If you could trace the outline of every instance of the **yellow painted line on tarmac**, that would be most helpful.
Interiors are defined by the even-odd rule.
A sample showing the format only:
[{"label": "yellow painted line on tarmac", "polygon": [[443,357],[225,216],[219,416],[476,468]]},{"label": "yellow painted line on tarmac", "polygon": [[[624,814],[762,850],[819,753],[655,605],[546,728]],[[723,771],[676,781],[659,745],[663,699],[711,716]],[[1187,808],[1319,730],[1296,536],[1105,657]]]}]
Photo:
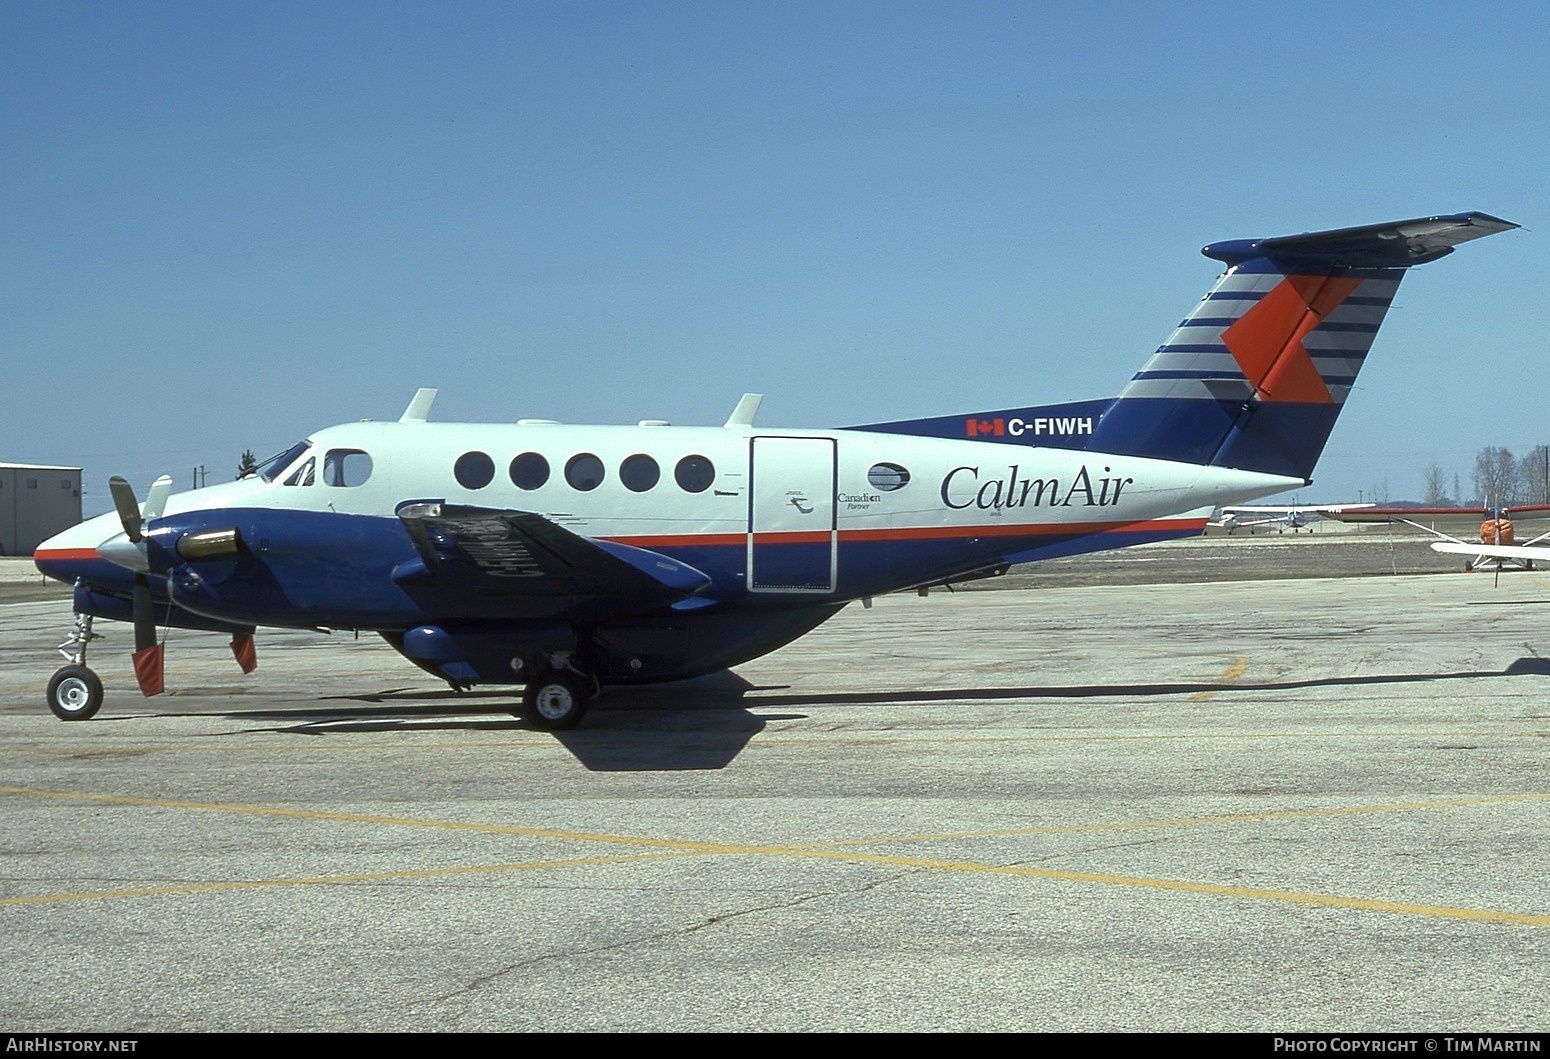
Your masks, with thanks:
[{"label": "yellow painted line on tarmac", "polygon": [[[254,805],[202,802],[3,786],[0,793],[111,804],[200,810],[240,814],[484,833],[632,845],[694,853],[758,852],[772,847],[759,845],[711,843],[463,821],[448,821]],[[790,850],[871,844],[1129,830],[1302,819],[1376,813],[1385,813],[1550,800],[1550,791],[1519,794],[1352,806],[1081,824],[913,834],[782,844],[781,849]]]},{"label": "yellow painted line on tarmac", "polygon": [[213,883],[199,883],[113,890],[0,898],[0,906],[231,891],[285,887],[377,882],[476,874],[617,864],[703,855],[700,851],[662,852],[490,865],[480,865],[434,869],[423,869],[268,880],[236,880]]},{"label": "yellow painted line on tarmac", "polygon": [[[1354,910],[1408,914],[1438,918],[1545,927],[1550,927],[1550,915],[1397,902],[1293,891],[1010,865],[997,865],[881,855],[867,855],[846,851],[822,851],[793,847],[788,851],[794,855],[822,856],[828,859],[884,864],[935,870],[979,873],[1181,892],[1257,900],[1264,900]],[[769,848],[766,853],[784,853],[788,850]]]},{"label": "yellow painted line on tarmac", "polygon": [[1528,793],[1515,795],[1488,796],[1401,803],[1226,814],[1208,816],[1067,825],[1059,825],[889,836],[874,838],[832,840],[801,847],[819,849],[834,846],[851,846],[928,841],[942,841],[986,837],[1006,837],[1132,830],[1305,819],[1360,814],[1400,812],[1494,804],[1531,802],[1550,800],[1550,793]]},{"label": "yellow painted line on tarmac", "polygon": [[254,805],[215,803],[0,786],[0,793],[37,797],[87,801],[103,804],[187,809],[247,815],[423,828],[631,845],[679,851],[710,853],[726,852],[732,848],[720,844],[692,842],[473,822],[408,818]]},{"label": "yellow painted line on tarmac", "polygon": [[[660,851],[649,854],[296,879],[247,881],[0,899],[0,905],[8,905],[301,885],[314,885],[630,862],[673,856],[742,854],[876,864],[940,871],[996,875],[1168,891],[1346,909],[1528,926],[1550,926],[1550,915],[1390,901],[1276,889],[1043,868],[868,853],[816,844],[750,845],[694,842],[501,825],[183,801],[11,787],[5,786],[0,793],[90,801],[98,803],[193,809],[260,815],[490,833],[645,846]],[[1310,816],[1543,800],[1550,795],[1538,793],[1392,805],[1281,812],[1152,822],[1150,826],[1231,820],[1287,819]],[[1146,822],[1067,828],[1072,831],[1146,826]],[[936,836],[941,838],[970,837],[987,832]],[[1020,833],[1038,833],[1041,829],[1029,829]]]},{"label": "yellow painted line on tarmac", "polygon": [[[1218,678],[1218,683],[1224,685],[1236,682],[1244,675],[1248,666],[1248,660],[1244,657],[1235,657]],[[1219,692],[1221,688],[1199,691],[1191,696],[1191,701],[1201,702],[1209,700]]]}]

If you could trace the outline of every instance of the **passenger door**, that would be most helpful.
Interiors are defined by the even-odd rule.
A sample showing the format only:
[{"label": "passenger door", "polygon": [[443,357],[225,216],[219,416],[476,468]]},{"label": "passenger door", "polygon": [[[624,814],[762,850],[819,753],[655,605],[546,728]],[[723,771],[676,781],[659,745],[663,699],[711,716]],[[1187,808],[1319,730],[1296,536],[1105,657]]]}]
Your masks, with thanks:
[{"label": "passenger door", "polygon": [[754,437],[751,444],[748,555],[748,589],[753,592],[831,593],[834,589],[837,559],[835,488],[837,468],[836,440],[829,438],[787,437]]}]

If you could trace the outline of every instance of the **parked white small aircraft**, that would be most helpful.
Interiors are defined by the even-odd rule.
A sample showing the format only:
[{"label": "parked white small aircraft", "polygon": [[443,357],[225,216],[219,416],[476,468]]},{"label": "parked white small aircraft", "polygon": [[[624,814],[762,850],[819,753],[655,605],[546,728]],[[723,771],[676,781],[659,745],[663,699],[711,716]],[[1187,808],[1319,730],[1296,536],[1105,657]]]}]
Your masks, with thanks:
[{"label": "parked white small aircraft", "polygon": [[1333,517],[1343,512],[1377,505],[1373,504],[1348,504],[1344,505],[1238,506],[1223,507],[1220,519],[1209,524],[1214,528],[1224,529],[1230,536],[1240,529],[1252,529],[1264,526],[1290,527],[1294,533],[1319,521],[1324,517]]},{"label": "parked white small aircraft", "polygon": [[673,680],[719,670],[767,653],[816,627],[853,599],[1000,574],[1013,564],[1201,533],[1211,509],[1305,486],[1406,269],[1441,258],[1459,243],[1517,227],[1487,214],[1467,213],[1278,238],[1214,243],[1202,251],[1228,269],[1116,398],[818,431],[756,427],[757,395],[746,395],[723,427],[447,424],[428,422],[434,390],[421,390],[397,422],[362,422],[322,429],[235,483],[174,495],[161,477],[141,505],[122,478],[110,482],[116,510],[49,539],[35,554],[42,572],[75,585],[76,624],[46,698],[64,720],[90,718],[102,703],[102,682],[84,663],[95,617],[133,622],[142,692],[162,689],[160,625],[230,632],[242,668],[252,668],[254,626],[355,628],[375,631],[411,661],[457,688],[485,682],[526,685],[519,714],[541,728],[573,727],[600,686]]},{"label": "parked white small aircraft", "polygon": [[[1515,508],[1500,507],[1472,508],[1388,508],[1348,509],[1328,516],[1345,522],[1404,524],[1439,538],[1430,545],[1437,552],[1469,556],[1465,571],[1493,566],[1498,574],[1504,565],[1532,569],[1535,561],[1550,561],[1550,545],[1540,544],[1550,540],[1550,532],[1542,533],[1521,544],[1514,543],[1514,522],[1550,520],[1550,505],[1521,505]],[[1473,531],[1474,541],[1463,539]],[[1438,526],[1446,527],[1454,532],[1446,532]]]}]

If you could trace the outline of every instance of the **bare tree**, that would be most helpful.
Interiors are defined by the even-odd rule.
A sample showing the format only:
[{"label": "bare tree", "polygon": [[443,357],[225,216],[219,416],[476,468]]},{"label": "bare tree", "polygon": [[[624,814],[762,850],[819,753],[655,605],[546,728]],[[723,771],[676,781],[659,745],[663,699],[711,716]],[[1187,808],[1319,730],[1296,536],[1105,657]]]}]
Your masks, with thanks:
[{"label": "bare tree", "polygon": [[1424,505],[1430,507],[1437,507],[1446,506],[1449,502],[1447,491],[1447,477],[1440,465],[1434,462],[1426,467],[1423,472],[1424,495],[1423,500]]},{"label": "bare tree", "polygon": [[1516,500],[1520,492],[1518,481],[1518,463],[1509,450],[1499,447],[1486,447],[1477,454],[1474,476],[1474,481],[1483,505],[1498,506]]},{"label": "bare tree", "polygon": [[1519,461],[1519,475],[1521,488],[1520,499],[1528,503],[1550,503],[1550,447],[1542,444],[1533,449]]},{"label": "bare tree", "polygon": [[239,461],[236,478],[240,479],[254,472],[258,466],[256,459],[251,449],[244,451]]}]

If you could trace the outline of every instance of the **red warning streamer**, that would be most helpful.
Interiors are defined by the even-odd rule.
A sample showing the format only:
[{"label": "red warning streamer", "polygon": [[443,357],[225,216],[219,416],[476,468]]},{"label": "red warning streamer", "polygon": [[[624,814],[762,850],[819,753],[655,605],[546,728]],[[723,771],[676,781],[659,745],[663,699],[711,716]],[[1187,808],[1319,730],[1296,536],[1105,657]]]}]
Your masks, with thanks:
[{"label": "red warning streamer", "polygon": [[164,689],[163,669],[164,655],[164,644],[155,644],[133,654],[133,665],[140,690],[145,697],[151,697],[163,693]]}]

